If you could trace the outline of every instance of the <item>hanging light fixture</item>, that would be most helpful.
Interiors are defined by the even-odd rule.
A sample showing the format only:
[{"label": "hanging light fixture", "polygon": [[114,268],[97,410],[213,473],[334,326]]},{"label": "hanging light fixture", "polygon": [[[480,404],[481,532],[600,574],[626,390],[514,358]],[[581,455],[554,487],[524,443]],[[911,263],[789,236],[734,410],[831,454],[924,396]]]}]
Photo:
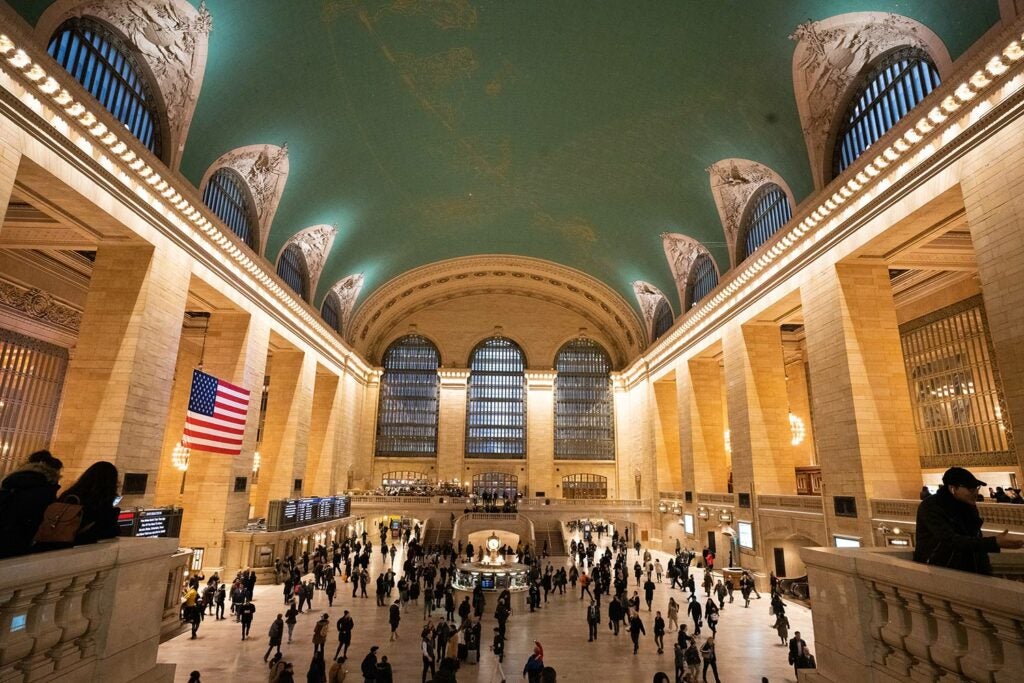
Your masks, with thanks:
[{"label": "hanging light fixture", "polygon": [[803,441],[805,437],[805,426],[802,419],[792,413],[789,413],[789,420],[792,434],[791,445],[796,446],[800,445]]},{"label": "hanging light fixture", "polygon": [[185,445],[182,439],[174,448],[172,452],[172,463],[174,467],[180,471],[185,472],[188,470],[190,455],[190,449]]}]

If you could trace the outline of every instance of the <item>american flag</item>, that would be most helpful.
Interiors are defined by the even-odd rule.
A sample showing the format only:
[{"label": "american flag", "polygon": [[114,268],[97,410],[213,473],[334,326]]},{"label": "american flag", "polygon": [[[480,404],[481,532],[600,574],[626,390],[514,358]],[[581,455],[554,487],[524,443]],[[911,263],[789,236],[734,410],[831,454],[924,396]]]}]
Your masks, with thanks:
[{"label": "american flag", "polygon": [[185,444],[192,449],[230,455],[240,455],[251,391],[231,384],[198,370],[194,370],[185,428]]}]

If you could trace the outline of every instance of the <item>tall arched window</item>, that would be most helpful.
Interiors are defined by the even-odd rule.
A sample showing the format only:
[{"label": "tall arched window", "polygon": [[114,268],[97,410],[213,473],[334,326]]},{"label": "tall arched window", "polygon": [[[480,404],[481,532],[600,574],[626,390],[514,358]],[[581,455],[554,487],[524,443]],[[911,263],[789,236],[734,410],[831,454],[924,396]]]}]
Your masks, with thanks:
[{"label": "tall arched window", "polygon": [[741,261],[754,252],[789,221],[792,215],[792,209],[785,193],[779,186],[773,183],[767,183],[758,190],[750,201],[752,208],[748,211],[742,234],[744,235],[744,252]]},{"label": "tall arched window", "polygon": [[886,55],[865,72],[862,86],[853,96],[837,131],[833,162],[833,175],[838,175],[928,95],[940,82],[939,74],[927,53],[918,48],[903,48]]},{"label": "tall arched window", "polygon": [[258,248],[256,232],[256,213],[249,198],[249,193],[241,176],[231,168],[220,168],[211,175],[204,190],[203,201],[225,224],[251,248],[255,250]]},{"label": "tall arched window", "polygon": [[303,300],[307,299],[308,291],[306,270],[302,253],[296,245],[292,244],[286,248],[280,257],[277,267],[277,273]]},{"label": "tall arched window", "polygon": [[691,308],[713,291],[718,284],[718,275],[714,263],[709,254],[703,253],[696,258],[693,264],[688,284],[687,299],[688,308]]},{"label": "tall arched window", "polygon": [[337,296],[329,292],[322,303],[321,316],[326,325],[340,334],[342,333],[341,324],[341,314],[339,309]]},{"label": "tall arched window", "polygon": [[162,156],[160,115],[154,90],[149,81],[148,72],[134,56],[135,50],[106,25],[94,19],[77,16],[61,24],[51,38],[48,49],[50,55],[155,155]]},{"label": "tall arched window", "polygon": [[659,338],[670,329],[674,321],[672,311],[666,299],[662,298],[656,306],[653,318],[653,341]]},{"label": "tall arched window", "polygon": [[525,358],[519,346],[507,338],[495,337],[481,342],[471,354],[467,409],[466,458],[524,458],[526,453],[525,365]]},{"label": "tall arched window", "polygon": [[607,354],[596,342],[586,339],[576,339],[562,347],[555,359],[556,378],[555,385],[555,458],[563,460],[615,460],[614,448],[613,405],[610,376],[611,364]]},{"label": "tall arched window", "polygon": [[420,335],[408,335],[393,342],[384,354],[383,363],[384,370],[381,380],[377,427],[376,456],[436,456],[439,395],[439,381],[437,370],[440,364],[440,357],[435,345]]}]

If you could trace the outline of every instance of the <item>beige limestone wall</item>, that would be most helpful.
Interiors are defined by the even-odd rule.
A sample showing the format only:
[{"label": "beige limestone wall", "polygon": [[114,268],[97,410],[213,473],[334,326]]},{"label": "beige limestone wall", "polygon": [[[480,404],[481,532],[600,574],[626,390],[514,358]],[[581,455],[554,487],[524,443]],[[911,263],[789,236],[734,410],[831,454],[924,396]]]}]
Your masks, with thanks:
[{"label": "beige limestone wall", "polygon": [[725,449],[724,433],[726,428],[724,416],[726,406],[723,400],[724,386],[722,379],[722,370],[716,358],[696,358],[689,360],[680,360],[676,367],[679,414],[679,426],[683,490],[694,492],[726,492],[730,464]]},{"label": "beige limestone wall", "polygon": [[804,431],[804,435],[801,442],[791,446],[797,465],[810,465],[816,463],[816,455],[814,451],[814,434],[806,369],[804,361],[802,357],[785,365],[787,396],[790,412],[802,421]]},{"label": "beige limestone wall", "polygon": [[550,496],[558,483],[555,476],[554,443],[554,385],[556,373],[552,371],[534,371],[526,371],[527,403],[527,471],[530,491],[537,492],[541,491]]},{"label": "beige limestone wall", "polygon": [[679,425],[680,419],[678,407],[676,381],[674,376],[670,379],[663,379],[653,383],[656,412],[650,416],[656,421],[655,437],[656,441],[656,490],[673,491],[681,490],[682,485]]},{"label": "beige limestone wall", "polygon": [[340,433],[342,429],[343,384],[338,376],[318,366],[315,379],[310,426],[309,444],[304,477],[304,489],[307,495],[321,496],[332,495],[337,490],[333,475],[333,460],[339,456]]}]

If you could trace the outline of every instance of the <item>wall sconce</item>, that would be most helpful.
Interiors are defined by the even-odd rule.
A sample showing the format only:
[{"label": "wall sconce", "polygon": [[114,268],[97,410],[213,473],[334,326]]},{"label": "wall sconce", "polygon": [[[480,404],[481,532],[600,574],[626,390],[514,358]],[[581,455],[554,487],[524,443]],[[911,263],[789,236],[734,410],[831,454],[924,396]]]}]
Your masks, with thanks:
[{"label": "wall sconce", "polygon": [[667,512],[668,508],[667,504],[663,501],[661,502],[660,502],[658,506],[658,512],[663,513]]},{"label": "wall sconce", "polygon": [[698,507],[697,514],[700,519],[705,521],[709,519],[709,511],[702,507]]},{"label": "wall sconce", "polygon": [[719,512],[718,518],[720,522],[727,523],[731,523],[733,517],[732,513],[726,510],[723,510]]},{"label": "wall sconce", "polygon": [[681,507],[678,503],[674,503],[671,508],[673,515],[677,515],[681,514]]},{"label": "wall sconce", "polygon": [[791,445],[796,446],[800,445],[804,440],[806,433],[805,425],[802,419],[792,413],[789,413],[789,420],[792,434]]}]

